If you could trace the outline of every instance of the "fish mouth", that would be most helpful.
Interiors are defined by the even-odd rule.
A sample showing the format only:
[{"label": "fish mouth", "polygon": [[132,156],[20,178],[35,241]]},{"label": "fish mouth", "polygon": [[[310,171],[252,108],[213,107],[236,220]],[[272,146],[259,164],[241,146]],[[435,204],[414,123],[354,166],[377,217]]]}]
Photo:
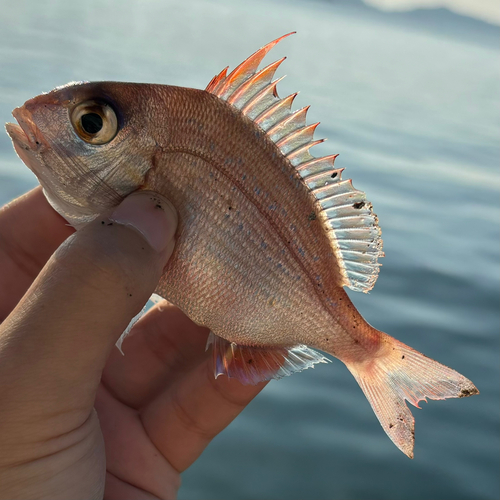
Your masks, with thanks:
[{"label": "fish mouth", "polygon": [[29,151],[33,153],[38,153],[46,144],[41,132],[36,125],[30,112],[23,106],[15,109],[12,114],[19,124],[11,123],[6,123],[6,130],[13,141],[14,145],[19,147],[26,151]]}]

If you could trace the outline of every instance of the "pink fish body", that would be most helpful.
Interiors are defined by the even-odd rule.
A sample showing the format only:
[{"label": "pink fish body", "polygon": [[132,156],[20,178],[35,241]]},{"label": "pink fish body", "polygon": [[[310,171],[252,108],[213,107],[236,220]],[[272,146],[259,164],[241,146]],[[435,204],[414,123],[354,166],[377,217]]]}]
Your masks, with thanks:
[{"label": "pink fish body", "polygon": [[35,172],[51,205],[78,229],[137,189],[157,191],[168,198],[178,211],[179,223],[176,247],[156,292],[181,308],[194,321],[211,329],[209,341],[213,349],[215,377],[224,374],[248,383],[282,377],[328,360],[314,349],[320,349],[343,361],[360,385],[386,433],[406,455],[413,457],[414,421],[405,399],[417,407],[420,400],[470,396],[479,392],[468,379],[368,325],[355,308],[342,287],[367,292],[374,286],[379,270],[378,258],[383,256],[378,220],[364,194],[353,187],[350,180],[341,180],[342,169],[334,167],[335,155],[315,159],[308,150],[319,142],[312,137],[317,124],[306,125],[307,108],[292,112],[291,107],[295,94],[280,100],[273,76],[282,59],[258,71],[261,60],[281,38],[261,48],[227,76],[226,69],[213,79],[205,91],[170,86],[106,82],[70,84],[35,98],[13,112],[20,125],[6,125],[20,158]]}]

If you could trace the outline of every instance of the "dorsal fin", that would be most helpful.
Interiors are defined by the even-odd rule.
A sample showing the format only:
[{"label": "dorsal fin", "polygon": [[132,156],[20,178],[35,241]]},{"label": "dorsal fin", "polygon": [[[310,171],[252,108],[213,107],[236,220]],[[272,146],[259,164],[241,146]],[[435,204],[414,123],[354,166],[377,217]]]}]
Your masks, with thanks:
[{"label": "dorsal fin", "polygon": [[373,212],[371,203],[367,201],[364,192],[354,189],[351,180],[341,180],[342,169],[334,168],[335,155],[316,158],[309,153],[310,148],[324,140],[314,140],[313,135],[318,123],[306,126],[306,116],[309,106],[293,112],[291,106],[296,93],[282,99],[277,96],[276,85],[280,79],[272,81],[275,71],[285,58],[275,62],[258,71],[258,67],[265,56],[274,45],[293,33],[289,33],[267,44],[252,55],[227,75],[227,68],[213,78],[206,90],[231,104],[252,120],[269,136],[300,175],[303,181],[316,197],[320,219],[324,225],[338,261],[344,279],[343,284],[356,291],[368,292],[374,285],[379,273],[378,257],[383,257],[381,233],[377,217]]}]

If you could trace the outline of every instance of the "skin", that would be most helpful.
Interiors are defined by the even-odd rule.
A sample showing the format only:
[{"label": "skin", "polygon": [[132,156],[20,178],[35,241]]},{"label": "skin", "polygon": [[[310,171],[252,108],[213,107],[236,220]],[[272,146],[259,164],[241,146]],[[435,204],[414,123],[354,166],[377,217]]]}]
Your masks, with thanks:
[{"label": "skin", "polygon": [[[155,252],[136,231],[122,224],[102,225],[99,220],[76,234],[47,203],[41,191],[37,188],[0,210],[0,370],[0,498],[105,499],[174,499],[180,483],[180,473],[192,464],[215,435],[225,428],[266,384],[243,386],[237,380],[221,377],[214,379],[210,356],[204,351],[208,330],[194,324],[174,306],[161,303],[149,311],[134,327],[124,344],[125,358],[113,345],[134,314],[140,309],[155,287],[168,255]],[[124,290],[133,289],[133,296],[124,301]]]}]

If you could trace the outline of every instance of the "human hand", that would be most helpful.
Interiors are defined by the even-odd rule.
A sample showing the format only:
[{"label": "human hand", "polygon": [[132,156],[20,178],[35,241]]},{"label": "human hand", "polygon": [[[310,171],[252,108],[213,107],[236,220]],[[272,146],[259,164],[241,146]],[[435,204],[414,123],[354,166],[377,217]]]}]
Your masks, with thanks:
[{"label": "human hand", "polygon": [[[155,234],[167,234],[166,238],[155,241],[156,251],[139,232],[127,225],[100,218],[76,233],[53,211],[38,188],[0,210],[0,322],[0,377],[0,499],[21,498],[80,499],[101,498],[127,500],[175,498],[180,482],[180,473],[192,464],[214,436],[226,427],[265,385],[243,386],[238,381],[221,377],[214,379],[210,355],[204,352],[208,331],[194,324],[176,308],[162,301],[138,321],[124,344],[125,358],[113,346],[134,315],[138,313],[153,291],[172,251],[176,220],[168,208],[154,221],[148,219]],[[149,211],[147,194],[127,198],[135,212]]]}]

